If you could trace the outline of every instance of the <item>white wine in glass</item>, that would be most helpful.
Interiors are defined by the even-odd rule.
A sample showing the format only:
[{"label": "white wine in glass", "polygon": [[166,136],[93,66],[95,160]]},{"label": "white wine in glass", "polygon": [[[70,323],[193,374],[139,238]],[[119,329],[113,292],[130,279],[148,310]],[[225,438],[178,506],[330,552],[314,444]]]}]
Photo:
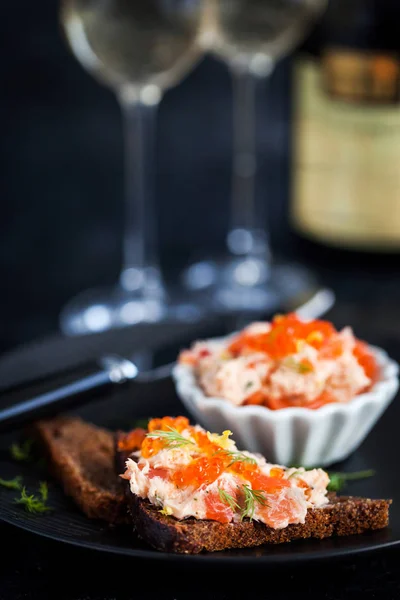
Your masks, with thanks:
[{"label": "white wine in glass", "polygon": [[119,101],[123,120],[125,144],[125,195],[123,263],[119,280],[112,289],[88,290],[72,299],[62,311],[60,321],[62,330],[68,335],[78,335],[145,322],[194,320],[200,316],[200,308],[183,298],[173,298],[166,285],[159,265],[155,224],[153,185],[155,170],[155,130],[158,106],[166,90],[179,83],[200,60],[204,52],[198,38],[203,15],[201,0],[63,0],[60,12],[62,27],[72,52],[84,68],[101,83],[112,89]]},{"label": "white wine in glass", "polygon": [[275,199],[264,197],[261,203],[256,192],[257,175],[256,116],[256,102],[261,85],[268,79],[277,63],[299,44],[325,7],[327,0],[205,0],[208,7],[209,21],[204,25],[209,27],[211,51],[227,64],[233,79],[233,94],[234,132],[232,193],[230,215],[226,240],[226,255],[221,258],[206,260],[191,265],[185,274],[186,285],[192,289],[201,289],[204,281],[209,286],[208,297],[214,309],[224,312],[269,312],[288,306],[313,294],[316,284],[313,276],[305,268],[293,264],[277,263],[271,253],[268,231],[266,225],[266,203]]}]

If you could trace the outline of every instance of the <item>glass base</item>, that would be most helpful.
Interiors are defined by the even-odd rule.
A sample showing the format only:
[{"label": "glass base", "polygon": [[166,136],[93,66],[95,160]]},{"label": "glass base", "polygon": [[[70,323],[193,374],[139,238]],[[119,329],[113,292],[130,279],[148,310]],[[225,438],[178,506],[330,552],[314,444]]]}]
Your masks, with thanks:
[{"label": "glass base", "polygon": [[312,299],[321,288],[314,274],[302,265],[284,262],[275,262],[271,265],[257,257],[235,257],[231,259],[205,260],[193,264],[184,272],[184,284],[189,291],[201,293],[205,297],[211,310],[221,313],[244,313],[271,314],[278,311],[285,312],[295,310]]},{"label": "glass base", "polygon": [[72,298],[62,310],[60,316],[60,327],[62,332],[68,336],[86,335],[143,323],[193,323],[199,321],[205,316],[202,307],[196,304],[188,290],[176,300],[172,292],[168,300],[156,297],[144,298],[140,293],[128,292],[118,286],[112,288],[98,289],[90,289]]}]

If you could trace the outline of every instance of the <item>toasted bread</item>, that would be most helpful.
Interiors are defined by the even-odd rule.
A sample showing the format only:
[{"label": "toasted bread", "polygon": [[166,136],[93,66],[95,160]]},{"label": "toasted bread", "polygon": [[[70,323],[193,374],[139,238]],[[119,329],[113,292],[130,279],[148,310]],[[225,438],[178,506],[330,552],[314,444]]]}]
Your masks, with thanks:
[{"label": "toasted bread", "polygon": [[266,544],[277,544],[303,538],[323,538],[359,534],[369,530],[385,528],[388,523],[389,501],[347,497],[331,497],[331,502],[322,508],[309,511],[304,524],[290,525],[283,529],[273,529],[259,522],[246,520],[240,523],[223,524],[216,521],[201,521],[191,518],[179,521],[173,517],[161,514],[159,510],[148,502],[130,494],[130,511],[137,534],[154,548],[161,551],[190,554],[195,554],[205,551],[218,551],[236,548],[254,547]]},{"label": "toasted bread", "polygon": [[128,522],[126,501],[121,483],[115,472],[114,435],[109,431],[86,422],[77,417],[58,417],[52,419],[40,421],[34,424],[33,433],[43,448],[52,473],[62,486],[65,493],[73,499],[87,517],[101,520],[114,524],[124,523]]},{"label": "toasted bread", "polygon": [[[133,526],[140,538],[154,548],[166,552],[196,554],[206,551],[210,552],[238,548],[256,547],[266,544],[278,544],[303,538],[326,538],[336,536],[345,536],[362,533],[368,530],[382,529],[388,525],[391,500],[362,498],[347,496],[338,496],[334,493],[329,493],[329,503],[321,508],[309,510],[304,524],[293,524],[281,529],[274,529],[254,520],[245,519],[239,523],[220,523],[216,521],[191,518],[181,520],[161,513],[159,508],[131,493],[129,482],[125,481],[125,492]],[[129,456],[129,452],[118,451],[118,438],[124,434],[117,433],[116,438],[116,466],[120,473],[124,472],[125,462]]]},{"label": "toasted bread", "polygon": [[34,426],[34,431],[47,456],[52,473],[60,483],[65,493],[70,496],[87,517],[104,521],[111,524],[129,524],[148,545],[160,551],[190,554],[195,554],[205,551],[209,552],[287,542],[302,538],[323,538],[363,533],[368,530],[381,529],[388,525],[391,500],[360,498],[330,494],[330,503],[322,508],[309,511],[304,524],[290,525],[283,529],[274,529],[256,521],[247,519],[239,523],[222,524],[216,521],[189,518],[181,520],[162,514],[158,508],[131,493],[129,483],[118,476],[124,471],[126,460],[131,453],[118,451],[119,432],[115,433],[86,422],[77,417],[59,417],[38,422]]}]

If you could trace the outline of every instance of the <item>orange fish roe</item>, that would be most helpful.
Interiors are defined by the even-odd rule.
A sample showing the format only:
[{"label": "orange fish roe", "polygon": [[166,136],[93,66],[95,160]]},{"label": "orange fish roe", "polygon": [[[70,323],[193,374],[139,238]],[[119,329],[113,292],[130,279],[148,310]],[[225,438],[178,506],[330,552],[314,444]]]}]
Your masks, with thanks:
[{"label": "orange fish roe", "polygon": [[[186,417],[181,416],[177,417],[166,417],[159,419],[151,419],[148,424],[148,432],[151,433],[155,431],[164,431],[166,432],[174,430],[179,433],[188,428],[189,426],[189,421]],[[165,439],[156,437],[145,437],[141,446],[141,452],[143,457],[148,458],[156,454],[161,450],[166,447],[168,443]]]},{"label": "orange fish roe", "polygon": [[189,427],[189,422],[188,418],[181,416],[175,417],[167,417],[151,419],[148,424],[148,431],[151,432],[156,430],[167,431],[171,429],[174,429],[180,433],[184,430]]},{"label": "orange fish roe", "polygon": [[190,428],[192,437],[195,439],[197,445],[201,450],[204,453],[208,455],[212,455],[216,453],[221,448],[208,437],[206,432],[201,431],[197,431],[192,427]]},{"label": "orange fish roe", "polygon": [[374,357],[369,350],[368,345],[364,342],[357,340],[353,352],[356,357],[358,362],[363,368],[366,374],[372,381],[376,381],[378,377],[379,373],[379,369],[376,361]]},{"label": "orange fish roe", "polygon": [[[275,316],[271,322],[251,324],[233,337],[225,346],[211,345],[208,353],[205,341],[192,348],[191,360],[199,382],[207,396],[223,398],[237,406],[264,406],[272,410],[294,407],[317,409],[332,402],[347,402],[357,395],[369,391],[379,376],[379,366],[369,346],[354,336],[350,327],[339,331],[331,322],[317,319],[304,322],[296,313]],[[187,351],[182,352],[182,362],[186,363]],[[202,360],[207,355],[207,362]]]},{"label": "orange fish roe", "polygon": [[150,438],[146,437],[143,442],[141,448],[141,453],[144,458],[148,458],[156,454],[166,447],[166,441],[160,438]]},{"label": "orange fish roe", "polygon": [[[151,420],[151,429],[143,441],[140,455],[127,462],[126,471],[121,477],[130,481],[131,491],[143,497],[156,498],[156,506],[164,513],[181,519],[191,516],[201,519],[208,519],[224,523],[237,522],[245,518],[255,518],[273,527],[282,527],[289,523],[301,522],[307,509],[306,503],[314,490],[295,472],[295,478],[288,474],[286,468],[278,465],[270,465],[253,454],[239,451],[234,441],[228,438],[233,434],[226,430],[220,435],[211,433],[198,426],[192,426],[185,417],[167,418]],[[290,490],[296,488],[302,491],[294,496]],[[135,430],[126,436],[132,438],[138,434]],[[326,494],[326,484],[322,483],[321,492]],[[180,450],[175,454],[168,454],[176,449]],[[179,434],[178,427],[183,429]]]},{"label": "orange fish roe", "polygon": [[334,403],[336,402],[336,400],[332,394],[327,391],[325,391],[316,398],[313,402],[309,403],[308,408],[315,409],[319,408],[327,404]]},{"label": "orange fish roe", "polygon": [[[175,419],[169,417],[162,419],[154,419],[150,422],[151,432],[158,431],[178,430],[174,425],[181,427],[187,431],[195,441],[193,445],[193,458],[189,463],[176,469],[168,475],[171,481],[179,488],[207,486],[214,482],[224,472],[231,472],[240,476],[252,485],[254,489],[261,489],[268,493],[275,493],[284,487],[288,487],[288,482],[282,480],[284,473],[282,468],[273,468],[269,476],[263,475],[258,466],[252,461],[247,461],[245,454],[241,459],[241,454],[237,453],[232,457],[231,453],[223,448],[216,442],[212,441],[206,431],[198,430],[191,426],[185,417],[179,417]],[[141,447],[141,454],[143,458],[149,458],[165,448],[167,443],[162,437],[145,437]],[[167,472],[163,469],[158,475],[166,478]],[[148,477],[156,477],[157,471],[153,470]]]},{"label": "orange fish roe", "polygon": [[119,438],[118,443],[118,449],[121,451],[133,451],[141,448],[142,443],[145,438],[147,434],[146,430],[142,428],[137,428]]},{"label": "orange fish roe", "polygon": [[244,402],[245,405],[263,405],[265,401],[265,397],[264,393],[260,390],[259,390],[248,396]]},{"label": "orange fish roe", "polygon": [[290,487],[290,483],[286,480],[280,479],[282,478],[275,475],[265,475],[257,465],[242,461],[237,461],[230,466],[229,470],[243,477],[247,481],[251,483],[253,489],[261,490],[269,494],[273,494],[278,492],[285,487]]},{"label": "orange fish roe", "polygon": [[179,468],[172,474],[171,479],[178,487],[186,487],[191,486],[198,487],[204,484],[209,485],[217,479],[225,469],[228,462],[227,458],[220,456],[209,457],[207,456],[202,456],[202,457],[195,459],[183,467]]},{"label": "orange fish roe", "polygon": [[331,336],[338,332],[333,325],[327,321],[315,320],[308,322],[304,322],[294,313],[290,313],[285,316],[280,315],[275,317],[271,324],[271,328],[269,332],[254,335],[246,331],[239,334],[228,347],[229,351],[235,356],[256,352],[266,353],[271,358],[276,359],[280,359],[297,352],[298,346],[298,342],[304,341],[317,349],[321,348]]}]

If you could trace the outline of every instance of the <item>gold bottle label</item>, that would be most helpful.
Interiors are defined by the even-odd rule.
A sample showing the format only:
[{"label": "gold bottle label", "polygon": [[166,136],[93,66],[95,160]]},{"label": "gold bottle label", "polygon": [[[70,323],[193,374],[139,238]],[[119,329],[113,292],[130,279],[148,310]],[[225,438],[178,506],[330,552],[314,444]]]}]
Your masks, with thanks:
[{"label": "gold bottle label", "polygon": [[295,105],[291,218],[294,227],[309,238],[337,246],[374,251],[400,249],[400,63],[398,57],[332,49],[325,53],[320,62],[305,58],[295,65],[295,84],[294,93]]}]

